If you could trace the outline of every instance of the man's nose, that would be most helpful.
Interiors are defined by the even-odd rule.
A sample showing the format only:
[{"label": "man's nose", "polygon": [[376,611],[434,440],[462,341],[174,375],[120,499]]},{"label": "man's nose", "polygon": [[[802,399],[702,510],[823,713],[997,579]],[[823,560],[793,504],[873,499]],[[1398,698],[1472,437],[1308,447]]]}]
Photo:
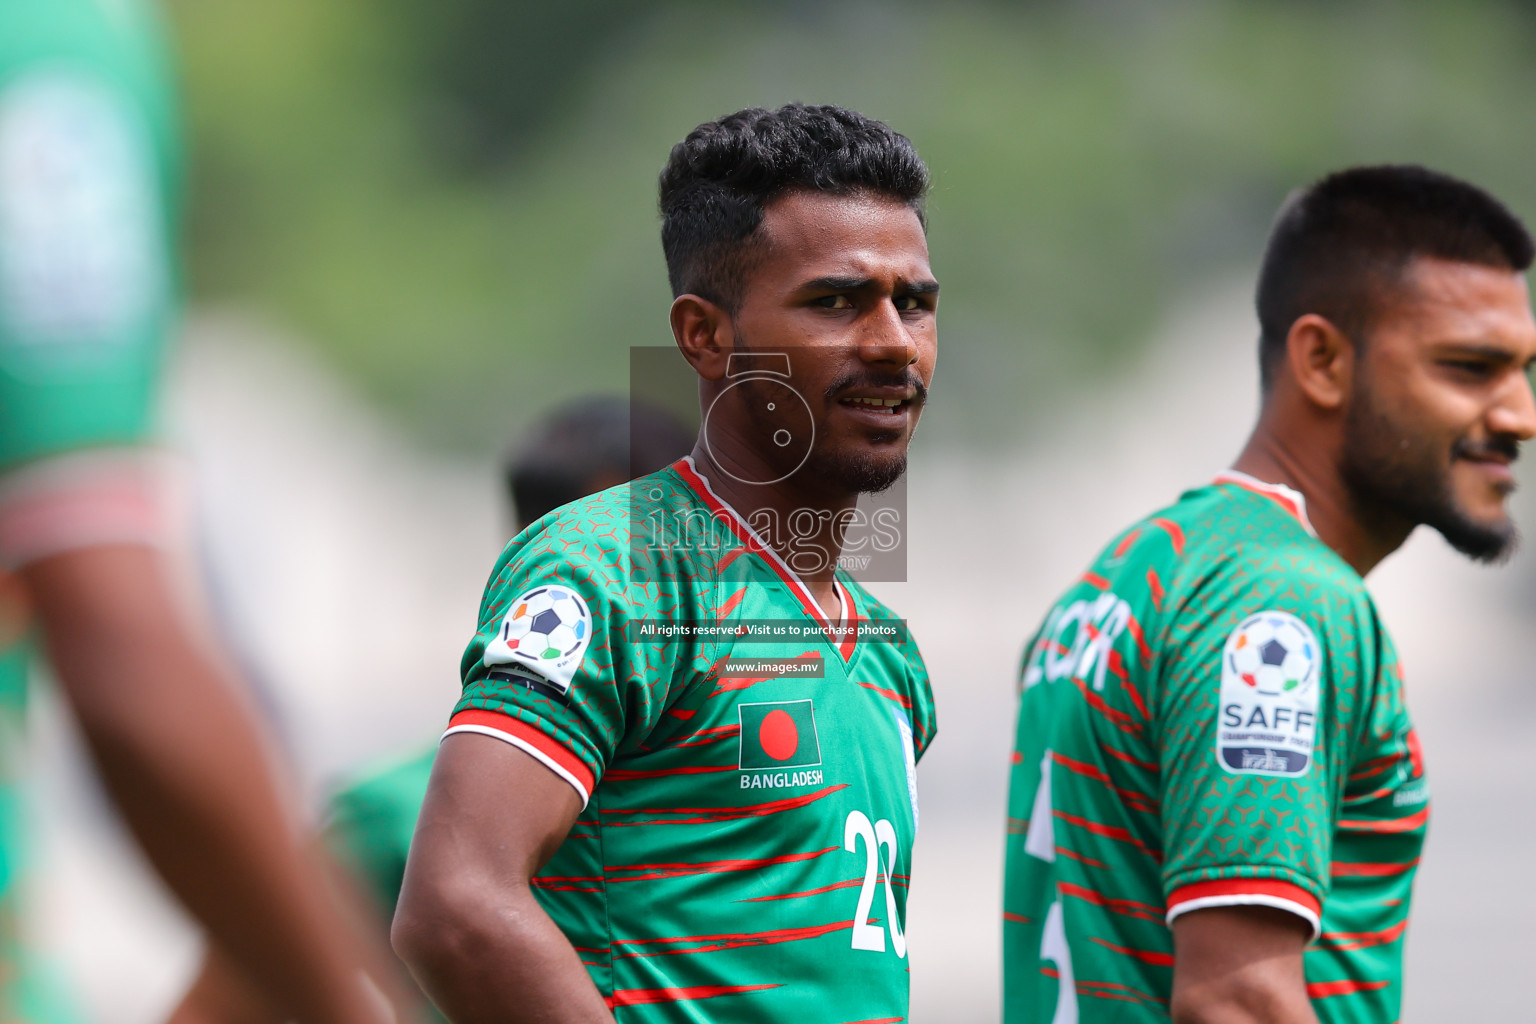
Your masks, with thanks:
[{"label": "man's nose", "polygon": [[866,362],[906,367],[917,361],[919,352],[911,327],[903,318],[893,300],[881,301],[867,317],[859,338],[860,357]]},{"label": "man's nose", "polygon": [[1527,373],[1521,372],[1514,375],[1512,386],[1505,391],[1500,400],[1490,411],[1488,418],[1488,427],[1491,433],[1497,434],[1512,435],[1523,441],[1536,437],[1536,397],[1533,393],[1531,381]]}]

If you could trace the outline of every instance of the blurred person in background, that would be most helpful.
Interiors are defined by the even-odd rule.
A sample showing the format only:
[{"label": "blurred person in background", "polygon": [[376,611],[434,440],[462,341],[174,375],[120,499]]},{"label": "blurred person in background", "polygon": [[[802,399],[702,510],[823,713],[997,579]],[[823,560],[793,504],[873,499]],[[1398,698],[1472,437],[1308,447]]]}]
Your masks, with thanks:
[{"label": "blurred person in background", "polygon": [[28,789],[26,727],[33,653],[28,639],[33,626],[31,607],[21,578],[0,569],[0,929],[0,959],[12,973],[5,1008],[26,1024],[69,1024],[82,1019],[56,966],[24,939],[24,895],[35,870],[33,840],[26,827]]},{"label": "blurred person in background", "polygon": [[[175,106],[153,11],[130,0],[0,0],[0,553],[9,622],[30,615],[107,793],[156,870],[220,949],[291,1018],[316,1024],[373,1024],[382,1011],[361,970],[368,956],[333,907],[317,865],[304,853],[296,817],[282,795],[268,754],[221,653],[201,625],[171,551],[184,544],[166,457],[156,450],[154,415],[164,347],[176,323],[175,198],[179,191]],[[16,983],[21,966],[9,957],[0,968],[0,1017],[25,1020]],[[14,930],[15,914],[6,908],[0,924]]]},{"label": "blurred person in background", "polygon": [[[505,458],[502,475],[513,516],[513,533],[530,526],[558,508],[619,483],[660,470],[688,454],[697,435],[673,414],[645,403],[612,396],[590,396],[566,402],[540,419]],[[436,743],[363,776],[333,797],[326,839],[329,848],[365,890],[380,936],[385,938],[397,904],[408,853],[436,752]],[[182,1005],[171,1018],[173,1024],[269,1024],[283,1020],[242,982],[221,958],[209,957]],[[422,1020],[440,1019],[423,1004],[414,1013]]]},{"label": "blurred person in background", "polygon": [[1232,469],[1119,534],[1050,612],[1026,650],[1010,791],[1004,920],[1005,1024],[1138,1021],[1376,1024],[1400,1019],[1404,939],[1429,810],[1429,790],[1395,652],[1362,578],[1421,525],[1431,526],[1465,556],[1495,562],[1510,551],[1516,535],[1506,508],[1520,444],[1536,434],[1536,408],[1527,374],[1536,356],[1536,337],[1524,274],[1534,253],[1525,227],[1498,201],[1473,185],[1415,166],[1372,166],[1334,173],[1293,195],[1278,213],[1257,284],[1262,402],[1258,424]]},{"label": "blurred person in background", "polygon": [[[748,109],[698,127],[674,148],[660,178],[662,240],[674,297],[670,322],[678,349],[695,373],[704,424],[691,456],[662,471],[569,505],[522,533],[498,561],[462,664],[464,691],[434,765],[393,924],[396,947],[426,991],[455,1022],[903,1020],[909,995],[904,919],[917,812],[915,765],[935,731],[931,689],[916,646],[894,629],[891,643],[861,640],[857,624],[895,618],[836,564],[860,494],[884,490],[901,477],[936,359],[937,283],[930,273],[923,206],[930,177],[909,139],[846,108],[791,104],[775,111]],[[748,624],[769,621],[780,633],[737,640]]]}]

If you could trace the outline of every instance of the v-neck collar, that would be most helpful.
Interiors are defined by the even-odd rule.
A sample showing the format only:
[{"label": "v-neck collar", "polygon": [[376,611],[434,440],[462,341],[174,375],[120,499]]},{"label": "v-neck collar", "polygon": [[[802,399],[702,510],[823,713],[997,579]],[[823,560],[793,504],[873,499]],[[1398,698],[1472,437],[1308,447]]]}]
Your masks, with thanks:
[{"label": "v-neck collar", "polygon": [[[853,604],[851,593],[834,576],[833,585],[841,606],[836,625],[839,632],[834,632],[831,618],[815,599],[809,588],[772,547],[767,544],[738,512],[715,493],[708,480],[699,471],[690,454],[673,464],[672,468],[710,511],[723,519],[744,547],[761,558],[780,578],[797,599],[806,615],[821,626],[845,662],[850,661],[856,648],[856,629],[851,633],[841,631],[857,622],[857,610]],[[840,635],[844,638],[840,642],[835,638]]]}]

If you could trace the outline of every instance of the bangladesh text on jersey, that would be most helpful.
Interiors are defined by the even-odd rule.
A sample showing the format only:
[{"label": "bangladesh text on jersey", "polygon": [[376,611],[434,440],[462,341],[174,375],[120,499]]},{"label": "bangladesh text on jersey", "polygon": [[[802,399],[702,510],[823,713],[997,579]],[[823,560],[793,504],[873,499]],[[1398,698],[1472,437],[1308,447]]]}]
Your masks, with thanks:
[{"label": "bangladesh text on jersey", "polygon": [[[567,839],[533,884],[542,904],[571,940],[621,1024],[670,1021],[839,1022],[906,1020],[908,1003],[905,910],[918,812],[915,764],[935,732],[927,671],[903,628],[890,643],[827,635],[826,618],[801,581],[714,492],[688,459],[663,471],[558,509],[514,538],[495,569],[462,667],[464,690],[447,732],[482,732],[518,746],[573,785],[586,807]],[[846,621],[899,620],[854,581],[838,579]],[[634,528],[660,517],[700,527],[689,544],[650,547]],[[793,660],[815,662],[815,673],[753,674],[728,664]],[[788,633],[743,628],[754,621],[806,626]],[[664,626],[735,623],[733,630],[649,628]]]}]

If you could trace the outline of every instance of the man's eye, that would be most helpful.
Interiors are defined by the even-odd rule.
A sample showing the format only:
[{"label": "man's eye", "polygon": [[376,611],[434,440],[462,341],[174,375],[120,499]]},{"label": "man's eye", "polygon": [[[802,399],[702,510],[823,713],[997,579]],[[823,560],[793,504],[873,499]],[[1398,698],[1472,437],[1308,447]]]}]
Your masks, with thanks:
[{"label": "man's eye", "polygon": [[816,300],[816,303],[823,308],[834,309],[843,309],[852,308],[852,301],[845,295],[839,294],[822,297]]},{"label": "man's eye", "polygon": [[1463,373],[1479,377],[1485,377],[1490,375],[1492,371],[1492,366],[1486,362],[1474,360],[1447,360],[1444,365]]},{"label": "man's eye", "polygon": [[921,309],[921,304],[915,296],[907,295],[897,297],[893,300],[897,309],[902,312],[915,311]]}]

